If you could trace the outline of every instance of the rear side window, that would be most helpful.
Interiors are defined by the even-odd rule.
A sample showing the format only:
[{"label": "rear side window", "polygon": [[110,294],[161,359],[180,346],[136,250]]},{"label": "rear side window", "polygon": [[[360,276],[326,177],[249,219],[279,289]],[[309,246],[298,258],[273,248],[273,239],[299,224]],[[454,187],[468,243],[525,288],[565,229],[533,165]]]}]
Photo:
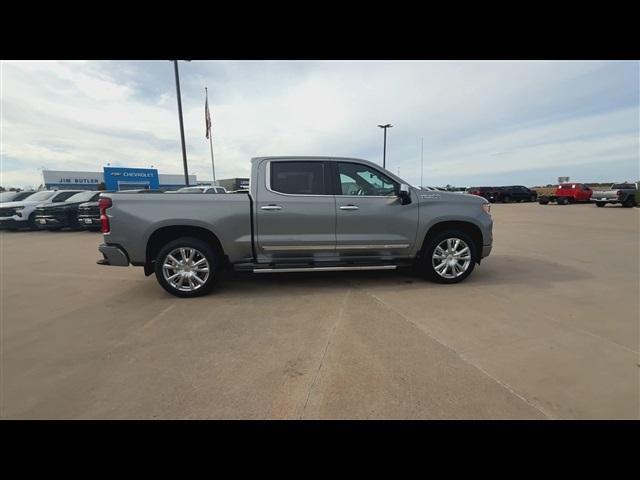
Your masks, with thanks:
[{"label": "rear side window", "polygon": [[328,193],[325,186],[325,164],[322,162],[271,162],[271,167],[270,188],[275,192],[298,195],[324,195]]}]

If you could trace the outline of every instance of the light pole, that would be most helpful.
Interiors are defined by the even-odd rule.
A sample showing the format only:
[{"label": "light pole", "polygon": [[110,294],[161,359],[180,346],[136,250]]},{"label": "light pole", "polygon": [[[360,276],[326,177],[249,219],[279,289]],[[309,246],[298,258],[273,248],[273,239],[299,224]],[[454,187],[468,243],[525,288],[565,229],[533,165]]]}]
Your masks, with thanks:
[{"label": "light pole", "polygon": [[187,160],[184,132],[183,119],[181,99],[180,87],[178,67],[178,60],[173,60],[174,64],[175,79],[176,83],[177,99],[179,118],[181,141],[182,148],[183,162],[185,181],[185,185],[189,187],[189,182]]},{"label": "light pole", "polygon": [[390,128],[394,126],[390,124],[380,125],[379,123],[378,127],[382,128],[384,131],[384,136],[383,157],[383,168],[386,168],[386,144],[387,128]]}]

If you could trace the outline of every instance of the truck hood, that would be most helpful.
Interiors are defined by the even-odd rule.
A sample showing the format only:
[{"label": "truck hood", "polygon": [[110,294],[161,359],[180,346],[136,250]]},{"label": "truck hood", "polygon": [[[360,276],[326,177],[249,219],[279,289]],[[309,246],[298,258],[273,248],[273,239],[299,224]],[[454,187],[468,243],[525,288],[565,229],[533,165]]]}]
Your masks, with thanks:
[{"label": "truck hood", "polygon": [[486,199],[480,196],[468,194],[465,192],[459,192],[439,191],[416,188],[417,192],[420,197],[420,201],[429,201],[421,196],[424,195],[428,196],[437,195],[440,201],[447,201],[458,203],[474,203],[480,205],[484,203],[490,203]]},{"label": "truck hood", "polygon": [[44,203],[41,201],[29,201],[25,200],[25,201],[10,202],[2,203],[1,202],[0,207],[4,208],[7,207],[21,207],[25,206],[38,205]]}]

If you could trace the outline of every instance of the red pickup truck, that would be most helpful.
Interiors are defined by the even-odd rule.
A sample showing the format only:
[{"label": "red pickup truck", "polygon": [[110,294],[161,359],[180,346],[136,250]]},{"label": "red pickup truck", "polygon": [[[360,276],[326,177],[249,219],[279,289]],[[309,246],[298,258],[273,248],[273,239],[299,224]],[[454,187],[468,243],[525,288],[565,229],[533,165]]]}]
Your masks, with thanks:
[{"label": "red pickup truck", "polygon": [[593,192],[591,188],[581,183],[564,183],[559,185],[558,185],[553,195],[543,195],[538,198],[538,202],[543,205],[545,205],[551,202],[555,202],[562,206],[571,203],[589,203]]}]

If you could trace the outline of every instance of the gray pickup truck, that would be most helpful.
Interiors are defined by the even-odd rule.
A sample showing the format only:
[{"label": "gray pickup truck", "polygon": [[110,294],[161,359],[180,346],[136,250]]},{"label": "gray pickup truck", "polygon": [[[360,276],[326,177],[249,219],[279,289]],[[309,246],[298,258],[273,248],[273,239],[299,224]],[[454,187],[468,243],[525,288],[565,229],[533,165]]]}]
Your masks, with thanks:
[{"label": "gray pickup truck", "polygon": [[637,206],[637,190],[635,184],[625,183],[621,183],[619,184],[613,184],[608,190],[595,190],[591,197],[591,201],[595,203],[597,207],[604,207],[607,203],[616,204],[620,204],[624,207],[630,208],[636,206]]},{"label": "gray pickup truck", "polygon": [[103,256],[97,264],[119,266],[143,266],[146,275],[155,274],[160,285],[170,293],[180,297],[194,297],[210,292],[224,267],[253,273],[393,269],[405,265],[415,265],[428,278],[440,283],[456,283],[464,280],[492,249],[492,221],[489,201],[477,196],[413,188],[393,174],[366,160],[329,157],[260,157],[253,159],[249,192],[219,195],[166,194],[150,195],[102,194],[100,201],[101,218],[104,243],[98,247]]}]

